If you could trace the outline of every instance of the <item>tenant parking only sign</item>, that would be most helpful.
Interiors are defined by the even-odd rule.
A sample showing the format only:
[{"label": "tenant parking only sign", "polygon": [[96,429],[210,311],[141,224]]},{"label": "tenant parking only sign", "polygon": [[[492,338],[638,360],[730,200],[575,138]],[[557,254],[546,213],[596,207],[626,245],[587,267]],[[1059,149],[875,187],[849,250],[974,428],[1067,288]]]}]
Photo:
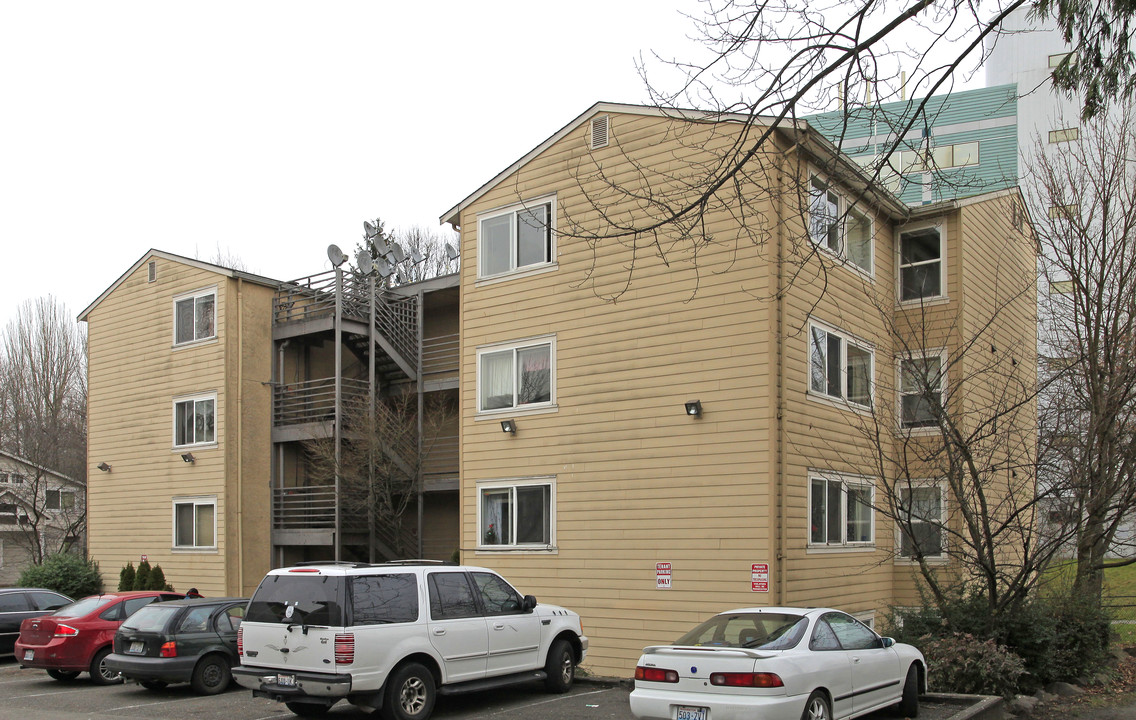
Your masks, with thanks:
[{"label": "tenant parking only sign", "polygon": [[751,566],[751,592],[769,592],[769,568],[768,563],[753,563]]},{"label": "tenant parking only sign", "polygon": [[671,563],[667,562],[658,562],[656,565],[656,589],[671,589]]}]

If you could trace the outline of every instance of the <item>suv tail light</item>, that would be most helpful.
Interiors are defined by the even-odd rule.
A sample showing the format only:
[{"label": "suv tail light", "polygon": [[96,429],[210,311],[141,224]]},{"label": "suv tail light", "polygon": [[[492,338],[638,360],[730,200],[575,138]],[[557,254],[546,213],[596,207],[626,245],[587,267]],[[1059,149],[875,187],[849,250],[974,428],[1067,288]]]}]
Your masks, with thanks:
[{"label": "suv tail light", "polygon": [[161,647],[159,653],[160,657],[167,658],[178,657],[176,642],[171,640],[164,643]]},{"label": "suv tail light", "polygon": [[785,686],[782,680],[776,673],[762,672],[753,672],[751,673],[711,673],[710,678],[710,684],[716,686],[763,688],[777,688]]},{"label": "suv tail light", "polygon": [[355,639],[353,633],[335,634],[334,649],[335,662],[337,665],[344,664],[350,664],[354,661]]},{"label": "suv tail light", "polygon": [[79,634],[79,630],[70,626],[63,624],[58,624],[54,630],[53,637],[59,638],[60,637],[74,637]]},{"label": "suv tail light", "polygon": [[244,627],[242,626],[238,628],[237,639],[237,650],[238,656],[244,657],[243,646],[243,633]]},{"label": "suv tail light", "polygon": [[641,666],[637,666],[635,672],[635,680],[643,681],[673,683],[677,683],[679,679],[678,673],[673,670]]}]

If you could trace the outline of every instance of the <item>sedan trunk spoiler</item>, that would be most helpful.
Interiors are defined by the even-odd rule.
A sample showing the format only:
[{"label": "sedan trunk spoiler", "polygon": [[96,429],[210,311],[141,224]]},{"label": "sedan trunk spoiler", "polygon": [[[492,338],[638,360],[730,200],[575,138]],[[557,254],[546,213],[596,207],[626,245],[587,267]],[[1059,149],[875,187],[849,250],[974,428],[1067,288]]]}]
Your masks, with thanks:
[{"label": "sedan trunk spoiler", "polygon": [[756,650],[747,648],[715,646],[650,646],[643,649],[643,654],[673,655],[677,654],[696,653],[734,654],[755,659],[765,659],[776,657],[776,654],[760,652]]}]

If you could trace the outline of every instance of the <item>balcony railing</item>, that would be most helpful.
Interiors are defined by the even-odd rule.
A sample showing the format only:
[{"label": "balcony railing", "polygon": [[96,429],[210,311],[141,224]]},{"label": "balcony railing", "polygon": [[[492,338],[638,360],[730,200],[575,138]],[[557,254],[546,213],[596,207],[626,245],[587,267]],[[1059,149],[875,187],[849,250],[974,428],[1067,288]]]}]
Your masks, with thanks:
[{"label": "balcony railing", "polygon": [[[333,420],[335,415],[335,378],[323,378],[314,380],[278,385],[274,388],[274,400],[273,421],[275,426],[292,425]],[[344,404],[361,402],[365,405],[368,392],[368,382],[344,377],[341,381]]]},{"label": "balcony railing", "polygon": [[458,334],[452,334],[423,339],[422,354],[422,375],[428,377],[432,375],[454,374],[458,371],[460,342]]},{"label": "balcony railing", "polygon": [[334,486],[303,486],[299,487],[273,488],[273,528],[283,530],[335,528],[336,491]]}]

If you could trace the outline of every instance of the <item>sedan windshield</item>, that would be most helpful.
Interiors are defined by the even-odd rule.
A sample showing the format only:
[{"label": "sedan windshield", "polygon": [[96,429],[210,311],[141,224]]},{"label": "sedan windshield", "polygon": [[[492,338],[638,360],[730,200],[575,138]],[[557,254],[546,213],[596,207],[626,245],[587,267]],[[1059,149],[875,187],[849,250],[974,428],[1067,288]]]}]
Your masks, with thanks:
[{"label": "sedan windshield", "polygon": [[151,604],[136,612],[123,622],[121,628],[143,632],[161,632],[165,627],[170,617],[180,611],[179,607],[160,604]]},{"label": "sedan windshield", "polygon": [[715,616],[695,628],[677,640],[675,645],[737,647],[764,650],[785,650],[796,646],[804,635],[808,625],[807,618],[799,615],[780,613],[735,613]]}]

